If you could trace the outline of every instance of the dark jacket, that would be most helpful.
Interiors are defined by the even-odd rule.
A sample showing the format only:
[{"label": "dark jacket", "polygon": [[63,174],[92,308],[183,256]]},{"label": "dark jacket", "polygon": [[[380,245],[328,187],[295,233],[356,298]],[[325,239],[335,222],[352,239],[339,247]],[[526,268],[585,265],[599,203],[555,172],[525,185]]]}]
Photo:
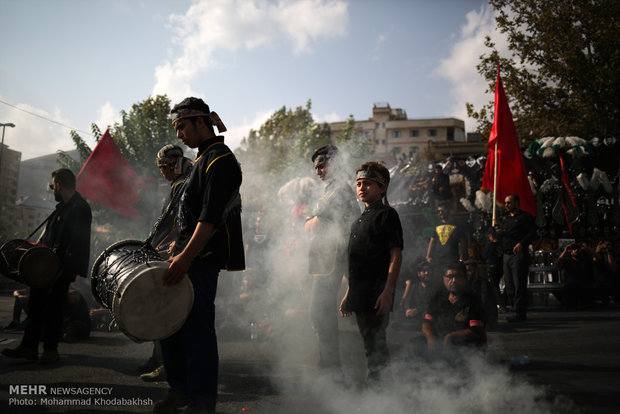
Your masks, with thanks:
[{"label": "dark jacket", "polygon": [[187,181],[187,185],[181,200],[178,221],[178,238],[175,244],[175,254],[180,253],[189,242],[198,222],[206,222],[214,225],[214,232],[201,251],[200,258],[223,269],[232,270],[245,270],[244,246],[242,237],[241,208],[240,200],[230,209],[229,201],[237,197],[242,180],[241,169],[233,153],[223,142],[223,137],[219,136],[203,142],[199,147],[198,155]]},{"label": "dark jacket", "polygon": [[49,247],[56,252],[63,266],[61,277],[66,280],[74,281],[77,275],[84,277],[88,277],[88,270],[90,250],[90,237],[92,216],[90,206],[77,191],[69,201],[58,203],[48,222],[39,242]]}]

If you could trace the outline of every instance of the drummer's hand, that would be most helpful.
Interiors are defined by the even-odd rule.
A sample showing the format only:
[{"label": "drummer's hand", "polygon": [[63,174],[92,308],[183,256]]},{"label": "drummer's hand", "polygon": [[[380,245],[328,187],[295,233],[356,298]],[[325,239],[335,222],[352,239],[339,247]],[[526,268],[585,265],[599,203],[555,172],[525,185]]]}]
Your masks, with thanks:
[{"label": "drummer's hand", "polygon": [[167,260],[169,267],[168,271],[164,277],[164,285],[173,285],[178,283],[182,280],[183,276],[187,273],[191,264],[191,259],[189,260],[181,253]]},{"label": "drummer's hand", "polygon": [[174,249],[175,243],[175,241],[172,241],[169,246],[167,250],[168,255],[171,257],[172,257]]}]

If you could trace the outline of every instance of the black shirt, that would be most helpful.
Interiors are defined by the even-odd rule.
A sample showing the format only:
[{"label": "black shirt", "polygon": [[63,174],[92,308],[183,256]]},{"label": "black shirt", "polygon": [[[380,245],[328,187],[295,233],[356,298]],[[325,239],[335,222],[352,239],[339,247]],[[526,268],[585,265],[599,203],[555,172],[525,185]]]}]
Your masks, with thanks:
[{"label": "black shirt", "polygon": [[452,304],[449,299],[449,294],[446,289],[442,289],[432,298],[425,316],[425,321],[432,324],[437,335],[442,338],[448,333],[464,329],[471,329],[475,331],[482,331],[484,327],[484,312],[482,304],[479,298],[470,290],[464,292],[457,302]]},{"label": "black shirt", "polygon": [[[435,233],[430,237],[434,240],[433,249],[431,252],[431,257],[433,260],[433,264],[443,264],[449,262],[460,261],[459,242],[465,237],[460,227],[452,223],[441,223],[435,227]],[[467,246],[461,246],[461,249],[465,249]]]},{"label": "black shirt", "polygon": [[63,272],[61,278],[73,281],[77,275],[87,278],[90,252],[90,239],[92,215],[90,207],[81,195],[77,192],[66,202],[58,203],[55,210],[48,221],[45,230],[42,234],[39,241],[56,252],[63,266]]},{"label": "black shirt", "polygon": [[200,255],[206,261],[228,270],[244,270],[245,262],[241,220],[241,206],[232,209],[227,217],[223,217],[225,208],[229,202],[238,192],[242,180],[241,169],[233,153],[223,142],[223,137],[219,136],[210,139],[200,144],[197,158],[187,180],[187,186],[181,198],[178,221],[179,227],[179,233],[174,249],[176,254],[180,253],[187,245],[193,234],[198,222],[206,222],[214,225],[214,232],[203,248]]},{"label": "black shirt", "polygon": [[523,247],[526,253],[527,249],[536,236],[536,228],[534,220],[531,214],[521,210],[519,210],[514,216],[506,215],[500,225],[501,231],[501,235],[502,249],[504,253],[512,254],[514,246],[519,242]]},{"label": "black shirt", "polygon": [[359,312],[368,312],[372,311],[378,297],[384,289],[388,274],[390,262],[390,248],[395,247],[403,248],[403,237],[402,228],[398,214],[393,208],[386,206],[380,200],[365,208],[361,216],[351,225],[348,249],[349,261],[349,294],[345,310]]}]

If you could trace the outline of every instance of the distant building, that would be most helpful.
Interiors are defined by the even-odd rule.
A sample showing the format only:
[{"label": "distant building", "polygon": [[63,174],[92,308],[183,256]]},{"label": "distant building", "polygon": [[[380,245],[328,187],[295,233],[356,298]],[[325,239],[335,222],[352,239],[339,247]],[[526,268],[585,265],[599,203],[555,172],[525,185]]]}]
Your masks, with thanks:
[{"label": "distant building", "polygon": [[[51,172],[62,167],[58,162],[58,154],[50,154],[22,161],[17,190],[17,200],[13,202],[14,216],[14,226],[20,237],[25,238],[40,225],[54,209],[57,203],[49,186],[52,180],[51,176]],[[69,156],[75,159],[79,159],[78,150],[67,151]],[[35,235],[32,239],[37,239]]]},{"label": "distant building", "polygon": [[[373,107],[373,113],[371,118],[361,121],[355,120],[355,126],[362,136],[370,141],[373,149],[374,156],[388,163],[393,163],[402,154],[411,155],[425,148],[430,150],[439,157],[445,157],[458,154],[473,154],[486,152],[486,144],[479,142],[468,143],[463,120],[455,118],[417,119],[408,119],[406,112],[399,108],[391,108],[388,103],[376,103]],[[329,124],[332,132],[332,138],[340,134],[347,122],[335,122]]]},{"label": "distant building", "polygon": [[0,242],[3,242],[10,238],[14,231],[14,208],[17,197],[18,181],[20,170],[21,153],[17,151],[11,150],[6,144],[1,144],[0,151],[1,151],[0,160]]}]

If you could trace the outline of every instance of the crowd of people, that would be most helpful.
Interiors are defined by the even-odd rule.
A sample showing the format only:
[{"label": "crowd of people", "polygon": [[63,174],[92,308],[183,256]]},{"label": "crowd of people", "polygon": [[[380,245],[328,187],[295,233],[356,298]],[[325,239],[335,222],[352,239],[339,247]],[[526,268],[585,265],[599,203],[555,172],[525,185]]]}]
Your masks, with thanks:
[{"label": "crowd of people", "polygon": [[[177,144],[164,146],[157,155],[157,164],[163,177],[171,184],[170,193],[146,243],[169,263],[163,282],[172,287],[188,276],[193,286],[193,306],[181,328],[168,337],[154,341],[152,355],[142,368],[145,380],[167,380],[170,389],[154,407],[155,412],[169,412],[185,406],[188,413],[214,412],[217,399],[218,369],[215,305],[219,271],[244,271],[248,256],[248,271],[227,277],[220,286],[220,300],[226,300],[218,329],[227,329],[228,315],[237,314],[253,340],[256,328],[276,318],[294,315],[294,309],[280,309],[260,304],[281,302],[285,298],[308,310],[308,321],[316,335],[317,369],[335,380],[343,380],[340,353],[338,317],[354,317],[366,355],[368,388],[380,382],[390,359],[387,343],[388,327],[412,332],[412,352],[439,357],[455,348],[485,349],[488,331],[497,327],[500,312],[512,312],[508,322],[527,322],[529,272],[537,257],[531,253],[541,248],[553,252],[545,265],[559,269],[561,277],[555,294],[566,307],[582,307],[617,300],[619,285],[618,251],[613,243],[576,238],[563,246],[549,233],[546,240],[539,237],[532,215],[520,209],[519,197],[513,193],[503,200],[505,211],[497,225],[489,229],[484,245],[473,250],[471,233],[454,216],[453,205],[449,204],[449,182],[436,167],[433,182],[436,223],[424,249],[414,249],[406,244],[399,212],[386,200],[391,172],[380,162],[364,162],[354,171],[346,171],[339,148],[331,144],[317,149],[310,159],[322,185],[316,197],[306,195],[293,206],[291,225],[297,238],[285,245],[277,242],[277,229],[266,230],[261,213],[251,217],[244,233],[241,218],[241,167],[219,133],[226,130],[219,116],[201,99],[187,98],[172,108],[171,115],[177,137],[188,147],[198,149],[198,158],[192,163]],[[87,338],[92,326],[110,328],[114,321],[104,318],[105,309],[89,310],[80,294],[69,287],[79,277],[88,277],[91,209],[75,189],[75,177],[70,170],[62,169],[52,172],[52,188],[59,203],[39,241],[55,251],[63,264],[61,273],[50,286],[15,292],[14,318],[8,328],[25,330],[19,347],[2,351],[3,356],[57,363],[59,340],[75,341]],[[280,255],[304,251],[308,271],[288,286],[271,282],[275,248]],[[295,271],[280,264],[279,272]],[[25,323],[21,321],[21,311],[28,315]],[[346,177],[355,174],[354,186]],[[39,342],[43,342],[43,353],[39,356]]]}]

